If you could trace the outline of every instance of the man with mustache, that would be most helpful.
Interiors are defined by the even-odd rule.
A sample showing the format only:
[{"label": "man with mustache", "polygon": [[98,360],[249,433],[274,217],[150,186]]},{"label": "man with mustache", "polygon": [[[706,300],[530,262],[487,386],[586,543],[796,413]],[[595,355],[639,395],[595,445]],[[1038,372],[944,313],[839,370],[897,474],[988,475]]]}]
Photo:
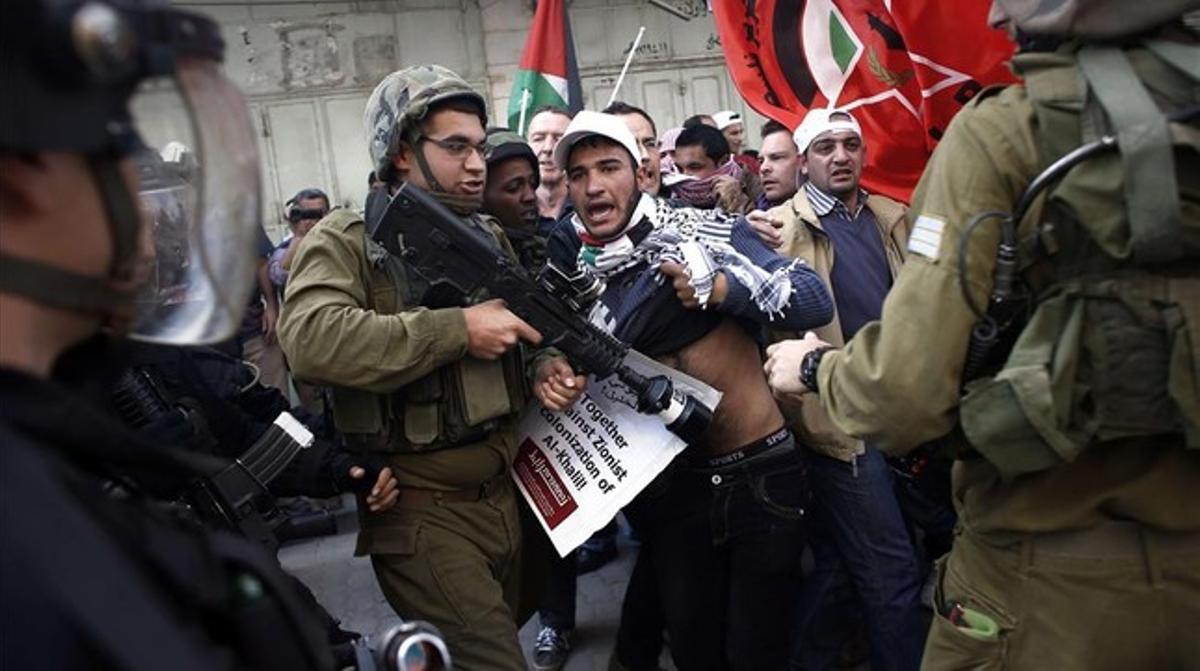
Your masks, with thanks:
[{"label": "man with mustache", "polygon": [[[921,572],[894,489],[893,475],[883,455],[871,445],[841,433],[832,424],[814,396],[786,398],[785,412],[797,420],[792,424],[807,451],[814,501],[810,540],[816,569],[804,585],[794,663],[812,669],[831,668],[844,638],[853,633],[848,624],[851,609],[861,608],[871,646],[872,668],[916,670],[920,660],[923,626],[920,611]],[[860,189],[860,180],[867,152],[860,127],[850,112],[817,108],[809,112],[788,142],[799,149],[798,167],[809,179],[790,200],[753,219],[763,238],[785,256],[804,260],[827,281],[837,307],[834,321],[816,331],[829,342],[844,343],[864,324],[879,318],[884,298],[903,262],[910,228],[902,203]],[[857,603],[835,604],[829,600],[848,580],[853,587]]]},{"label": "man with mustache", "polygon": [[1200,287],[1200,86],[1200,38],[1195,1],[1132,3],[1095,0],[995,0],[988,22],[1009,31],[1019,47],[1010,64],[1021,83],[982,90],[953,117],[913,193],[906,261],[876,320],[836,349],[815,334],[772,345],[765,366],[776,394],[820,405],[839,428],[899,458],[934,440],[954,453],[950,490],[960,518],[950,553],[937,565],[933,618],[922,661],[926,670],[985,668],[1088,670],[1191,668],[1200,657],[1194,623],[1200,620],[1200,520],[1194,504],[1200,480],[1200,405],[1197,401]]},{"label": "man with mustache", "polygon": [[771,397],[760,367],[760,340],[768,323],[783,328],[826,323],[832,308],[822,282],[808,267],[772,254],[744,221],[690,208],[675,208],[638,190],[639,146],[625,124],[615,116],[586,111],[578,113],[554,151],[557,164],[565,171],[576,214],[553,232],[548,242],[549,261],[567,274],[589,273],[606,287],[591,309],[591,318],[643,353],[726,392],[704,439],[691,446],[624,511],[644,541],[634,573],[652,572],[659,586],[674,660],[679,669],[738,668],[753,669],[784,668],[788,654],[791,619],[798,597],[803,530],[804,475],[782,415]]}]

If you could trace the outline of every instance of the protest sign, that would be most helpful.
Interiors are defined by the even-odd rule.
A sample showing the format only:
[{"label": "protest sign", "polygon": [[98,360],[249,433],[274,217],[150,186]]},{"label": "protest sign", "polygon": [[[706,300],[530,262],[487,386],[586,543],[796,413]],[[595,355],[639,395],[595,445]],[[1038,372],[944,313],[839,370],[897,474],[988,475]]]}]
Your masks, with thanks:
[{"label": "protest sign", "polygon": [[[567,554],[613,518],[687,446],[682,439],[667,430],[658,416],[637,413],[635,395],[613,375],[601,381],[590,376],[586,391],[573,406],[561,412],[548,411],[537,402],[529,404],[518,426],[519,451],[513,466],[513,478],[561,556]],[[645,376],[664,375],[669,376],[678,390],[691,395],[710,408],[715,408],[722,394],[706,384],[631,351],[625,363]]]}]

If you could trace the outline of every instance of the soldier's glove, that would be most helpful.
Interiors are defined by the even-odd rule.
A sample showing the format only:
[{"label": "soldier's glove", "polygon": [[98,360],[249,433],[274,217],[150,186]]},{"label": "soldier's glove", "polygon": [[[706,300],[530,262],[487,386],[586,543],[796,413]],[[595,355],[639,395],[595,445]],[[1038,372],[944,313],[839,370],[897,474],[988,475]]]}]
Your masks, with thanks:
[{"label": "soldier's glove", "polygon": [[[364,495],[369,494],[376,483],[380,473],[387,465],[386,459],[380,455],[339,451],[332,460],[333,476],[335,485],[339,491],[348,491]],[[356,467],[362,468],[365,472],[361,478],[355,478],[351,476],[351,470]]]}]

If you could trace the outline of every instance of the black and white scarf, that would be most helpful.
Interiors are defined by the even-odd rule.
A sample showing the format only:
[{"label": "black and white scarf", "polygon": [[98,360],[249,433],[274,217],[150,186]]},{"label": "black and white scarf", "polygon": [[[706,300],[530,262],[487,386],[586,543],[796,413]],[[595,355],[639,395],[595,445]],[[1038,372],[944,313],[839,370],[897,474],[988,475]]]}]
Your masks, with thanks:
[{"label": "black and white scarf", "polygon": [[[796,261],[771,272],[754,263],[732,246],[732,231],[737,218],[717,211],[671,206],[665,201],[643,193],[623,234],[610,240],[598,241],[588,234],[578,214],[573,215],[571,221],[582,243],[578,254],[579,267],[588,269],[600,280],[606,282],[613,277],[642,264],[655,269],[655,281],[661,285],[666,278],[656,270],[663,262],[672,261],[685,267],[700,305],[707,306],[717,271],[723,271],[749,290],[751,299],[762,312],[772,318],[781,314],[788,305],[792,288],[790,274]],[[640,240],[635,240],[631,233],[644,233]]]}]

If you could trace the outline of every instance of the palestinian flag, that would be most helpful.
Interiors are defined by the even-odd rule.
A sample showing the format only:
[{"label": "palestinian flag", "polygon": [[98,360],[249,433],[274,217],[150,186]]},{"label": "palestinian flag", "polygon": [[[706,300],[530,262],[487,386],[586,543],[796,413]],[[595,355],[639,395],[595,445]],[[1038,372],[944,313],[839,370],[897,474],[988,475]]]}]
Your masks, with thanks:
[{"label": "palestinian flag", "polygon": [[534,110],[547,105],[561,107],[573,114],[583,108],[582,91],[575,54],[575,50],[564,0],[539,0],[533,21],[514,80],[514,84],[508,107],[508,127],[523,135],[527,129],[518,127],[521,117],[522,101],[524,100],[526,126]]},{"label": "palestinian flag", "polygon": [[1016,81],[1008,67],[1014,47],[1006,34],[987,25],[990,0],[762,0],[752,3],[735,0],[717,0],[712,5],[731,77],[748,103],[759,112],[794,129],[810,108],[836,107],[852,111],[862,127],[869,152],[862,183],[868,190],[906,201],[924,169],[924,164],[952,118],[984,85]]}]

